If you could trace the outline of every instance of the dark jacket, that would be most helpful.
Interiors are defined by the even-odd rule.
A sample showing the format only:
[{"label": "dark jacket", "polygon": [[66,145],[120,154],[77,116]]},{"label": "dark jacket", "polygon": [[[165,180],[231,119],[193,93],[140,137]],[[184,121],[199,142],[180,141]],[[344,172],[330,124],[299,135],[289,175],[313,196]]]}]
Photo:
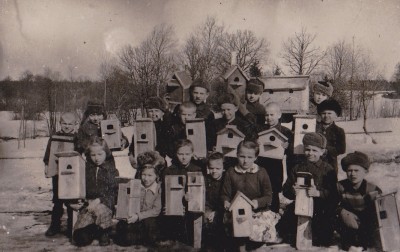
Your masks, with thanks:
[{"label": "dark jacket", "polygon": [[210,211],[214,211],[223,212],[223,205],[220,199],[224,178],[224,173],[223,175],[219,180],[215,180],[212,176],[208,174],[205,178],[206,196],[206,200],[205,204],[206,210]]},{"label": "dark jacket", "polygon": [[238,116],[254,125],[263,125],[265,122],[265,108],[266,107],[262,106],[258,101],[253,103],[247,102],[246,104],[246,108],[249,113],[247,115],[243,115],[238,111],[237,110],[236,116]]}]

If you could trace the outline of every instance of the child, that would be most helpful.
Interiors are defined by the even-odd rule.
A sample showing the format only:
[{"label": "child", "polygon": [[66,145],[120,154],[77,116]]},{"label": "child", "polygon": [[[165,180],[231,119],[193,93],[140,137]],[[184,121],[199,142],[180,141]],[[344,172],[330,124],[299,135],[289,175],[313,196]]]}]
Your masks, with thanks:
[{"label": "child", "polygon": [[240,113],[239,114],[243,116],[246,120],[255,125],[257,124],[264,125],[265,107],[260,104],[259,100],[262,93],[264,89],[264,85],[261,81],[256,78],[250,80],[246,87],[245,94],[246,101],[245,108],[241,109],[239,108]]},{"label": "child", "polygon": [[339,204],[337,210],[339,224],[338,231],[340,234],[343,246],[342,249],[347,250],[352,247],[362,247],[362,251],[375,246],[373,237],[375,213],[373,202],[377,195],[382,193],[381,189],[375,185],[365,180],[368,170],[370,166],[370,162],[367,155],[361,152],[356,151],[345,156],[341,162],[342,168],[346,173],[347,179],[338,182],[337,186],[339,195]]},{"label": "child", "polygon": [[[96,136],[101,137],[101,121],[107,118],[103,104],[89,101],[81,123],[81,126],[78,131],[76,143],[76,149],[79,153],[83,153],[87,149],[89,141],[90,141],[91,137]],[[129,146],[128,140],[121,131],[121,149],[124,149]]]},{"label": "child", "polygon": [[[254,206],[254,212],[257,213],[266,211],[269,209],[272,199],[272,190],[270,180],[265,169],[261,169],[254,163],[259,153],[259,147],[255,142],[243,140],[238,146],[237,151],[238,165],[227,170],[224,181],[221,196],[225,210],[228,210],[237,192],[241,192],[251,200]],[[234,238],[234,245],[242,251],[244,250],[246,245],[251,245],[249,238]],[[267,225],[263,231],[274,229],[273,225]]]},{"label": "child", "polygon": [[127,246],[135,244],[154,245],[159,237],[159,232],[158,217],[161,211],[161,186],[159,182],[159,176],[165,165],[165,161],[159,153],[155,151],[148,151],[138,155],[138,171],[142,184],[140,198],[140,212],[133,215],[126,221],[120,221],[117,225],[117,229],[114,241],[115,243],[123,246]]},{"label": "child", "polygon": [[[258,157],[257,164],[266,169],[267,172],[271,181],[273,193],[272,201],[271,206],[271,210],[277,213],[279,212],[280,203],[279,202],[279,194],[282,190],[283,178],[283,166],[282,159],[276,159],[265,157]],[[268,103],[265,108],[265,124],[258,127],[258,132],[260,132],[274,128],[280,132],[288,138],[287,142],[283,143],[287,160],[290,160],[292,155],[293,135],[292,131],[285,127],[281,125],[279,121],[282,115],[280,107],[277,103]]]},{"label": "child", "polygon": [[317,108],[319,114],[321,118],[321,121],[317,123],[316,132],[324,135],[327,140],[327,152],[324,160],[328,163],[335,169],[336,173],[338,172],[337,156],[345,153],[346,149],[346,144],[345,133],[343,129],[335,124],[335,120],[341,115],[342,108],[336,100],[327,100],[319,104]]},{"label": "child", "polygon": [[318,82],[314,84],[312,89],[313,91],[313,96],[309,103],[309,114],[312,115],[317,115],[317,106],[322,102],[329,99],[332,96],[333,92],[333,87],[331,83],[327,81],[318,81]]},{"label": "child", "polygon": [[74,227],[73,240],[77,246],[86,246],[92,243],[95,237],[98,237],[100,246],[106,246],[110,244],[109,235],[109,231],[112,225],[112,217],[116,201],[117,191],[118,191],[116,178],[119,174],[118,170],[116,169],[114,159],[109,148],[104,140],[96,136],[91,138],[86,151],[87,160],[86,167],[86,199],[78,204],[70,206],[75,209],[79,209],[78,217]]},{"label": "child", "polygon": [[[296,182],[296,176],[298,172],[306,172],[311,173],[314,185],[307,189],[307,196],[313,197],[314,205],[314,210],[312,220],[312,230],[313,244],[317,246],[321,245],[329,247],[333,233],[333,225],[332,225],[334,213],[333,209],[336,203],[335,198],[336,183],[337,181],[336,174],[332,167],[327,163],[320,160],[326,148],[326,139],[322,134],[316,133],[306,133],[303,138],[304,152],[307,159],[304,163],[297,164],[290,173],[283,187],[283,195],[290,200],[295,200],[296,192],[298,189]],[[282,217],[282,221],[278,224],[281,234],[289,243],[296,233],[297,219],[294,213],[294,202],[288,206],[288,208]]]},{"label": "child", "polygon": [[[193,156],[193,145],[191,141],[186,139],[181,139],[176,142],[175,146],[176,154],[172,161],[172,165],[165,169],[162,176],[163,186],[164,190],[163,201],[165,207],[165,176],[170,175],[185,175],[187,180],[187,172],[201,172],[201,168],[193,164],[192,160]],[[173,240],[177,240],[189,244],[193,237],[193,214],[186,212],[184,216],[163,216],[163,225],[165,238]],[[186,208],[187,206],[186,202],[190,201],[191,195],[187,192],[183,200],[185,203]]]},{"label": "child", "polygon": [[[64,149],[61,151],[73,151],[74,149],[73,145],[75,136],[76,135],[75,130],[77,123],[77,118],[74,113],[66,112],[61,115],[60,120],[61,127],[61,131],[51,136],[48,142],[46,150],[43,161],[45,165],[45,175],[52,178],[53,196],[53,206],[51,218],[51,223],[49,228],[45,233],[46,236],[50,237],[55,235],[60,232],[61,226],[61,218],[63,214],[63,201],[58,198],[58,174],[50,174],[49,167],[50,152],[51,146],[53,139],[58,136],[69,137],[71,140],[66,139],[62,141],[71,142],[71,149]],[[68,218],[67,233],[70,234],[72,229],[72,208],[67,207]]]}]

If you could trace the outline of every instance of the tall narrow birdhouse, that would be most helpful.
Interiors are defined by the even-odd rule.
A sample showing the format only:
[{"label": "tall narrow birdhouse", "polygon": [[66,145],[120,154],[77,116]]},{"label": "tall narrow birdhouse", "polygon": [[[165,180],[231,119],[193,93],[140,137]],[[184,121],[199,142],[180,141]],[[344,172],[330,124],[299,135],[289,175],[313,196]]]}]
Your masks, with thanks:
[{"label": "tall narrow birdhouse", "polygon": [[195,212],[204,213],[205,209],[205,183],[203,175],[201,172],[188,172],[188,176],[187,174],[188,179],[187,184],[188,188],[188,192],[192,195],[192,199],[188,202],[188,211],[193,212]]},{"label": "tall narrow birdhouse", "polygon": [[63,152],[74,151],[74,137],[72,136],[53,135],[51,138],[50,154],[49,157],[48,168],[45,172],[47,173],[45,174],[47,178],[52,177],[56,175],[58,175],[58,158],[54,155],[59,152]]},{"label": "tall narrow birdhouse", "polygon": [[136,157],[141,153],[148,151],[153,151],[155,150],[156,142],[156,132],[155,128],[154,123],[150,118],[143,118],[135,121],[134,130],[134,142],[135,157]]},{"label": "tall narrow birdhouse", "polygon": [[255,207],[252,201],[242,193],[238,191],[235,196],[231,203],[230,209],[228,210],[232,212],[233,232],[234,237],[248,237],[252,234],[253,226],[252,212],[252,208]]},{"label": "tall narrow birdhouse", "polygon": [[309,84],[310,80],[309,76],[273,76],[275,77],[259,78],[264,84],[264,91],[260,98],[260,103],[263,104],[274,102],[280,105],[282,113],[300,113],[307,112],[309,108]]},{"label": "tall narrow birdhouse", "polygon": [[207,154],[206,136],[206,132],[204,120],[203,118],[194,118],[196,119],[191,119],[186,121],[186,135],[187,139],[194,143],[193,148],[194,146],[194,153],[197,157],[202,158],[206,158]]},{"label": "tall narrow birdhouse", "polygon": [[294,151],[293,149],[294,154],[304,154],[304,147],[302,142],[303,138],[306,133],[316,132],[316,117],[312,115],[295,115],[294,118],[295,129],[294,132]]},{"label": "tall narrow birdhouse", "polygon": [[295,175],[297,176],[296,183],[297,188],[296,191],[295,210],[295,214],[299,216],[305,216],[312,217],[313,215],[313,198],[308,196],[307,193],[307,189],[314,185],[313,181],[312,174],[308,172],[299,172]]},{"label": "tall narrow birdhouse", "polygon": [[260,152],[258,156],[265,157],[276,159],[283,159],[285,153],[285,149],[282,146],[282,144],[288,141],[288,138],[275,128],[271,128],[273,129],[266,130],[259,133],[258,134],[259,137],[258,140]]},{"label": "tall narrow birdhouse", "polygon": [[192,83],[192,80],[189,74],[185,71],[180,71],[173,73],[173,74],[170,79],[167,83],[166,90],[169,96],[169,103],[174,104],[181,104],[182,102],[189,101],[190,99],[190,94],[189,89]]},{"label": "tall narrow birdhouse", "polygon": [[107,143],[108,147],[112,150],[117,150],[121,149],[121,130],[120,123],[118,119],[111,119],[109,120],[102,120],[101,123],[101,129],[102,137]]},{"label": "tall narrow birdhouse", "polygon": [[77,152],[73,151],[71,152],[67,152],[55,153],[59,160],[59,169],[58,173],[59,177],[58,186],[58,197],[61,199],[83,199],[86,197],[85,162],[81,155]]},{"label": "tall narrow birdhouse", "polygon": [[377,222],[378,226],[376,230],[376,236],[379,243],[379,247],[384,251],[397,251],[400,247],[400,222],[397,203],[396,200],[396,191],[388,194],[378,196],[375,201],[375,206],[377,217]]},{"label": "tall narrow birdhouse", "polygon": [[232,125],[228,125],[223,129],[217,133],[217,136],[216,151],[222,152],[225,157],[236,157],[237,155],[236,151],[238,146],[240,142],[244,140],[245,136],[243,133],[238,130],[236,126]]},{"label": "tall narrow birdhouse", "polygon": [[141,185],[141,181],[142,180],[138,179],[120,178],[117,203],[116,219],[127,219],[135,214],[140,212],[140,203]]},{"label": "tall narrow birdhouse", "polygon": [[165,202],[166,210],[165,215],[183,216],[185,214],[183,202],[183,198],[185,194],[186,180],[186,175],[165,175]]},{"label": "tall narrow birdhouse", "polygon": [[232,65],[228,70],[223,77],[225,81],[237,94],[241,99],[244,99],[245,97],[246,84],[250,79],[247,75],[239,66],[235,65]]}]

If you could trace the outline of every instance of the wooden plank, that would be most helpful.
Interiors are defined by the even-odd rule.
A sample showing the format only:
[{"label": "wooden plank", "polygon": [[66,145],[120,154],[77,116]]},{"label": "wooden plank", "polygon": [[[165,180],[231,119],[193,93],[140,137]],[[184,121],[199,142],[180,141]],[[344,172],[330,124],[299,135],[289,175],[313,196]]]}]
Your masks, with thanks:
[{"label": "wooden plank", "polygon": [[182,201],[185,194],[186,179],[186,175],[169,175],[165,176],[165,193],[166,215],[179,216],[183,216],[185,212],[184,213],[184,208],[183,203]]},{"label": "wooden plank", "polygon": [[312,232],[311,225],[312,221],[311,217],[303,216],[298,216],[297,228],[296,241],[296,248],[299,250],[310,250],[312,247]]},{"label": "wooden plank", "polygon": [[194,234],[193,241],[193,247],[197,249],[199,249],[201,248],[202,240],[202,227],[203,217],[201,214],[200,216],[194,219],[194,223],[193,227],[194,229],[193,236]]}]

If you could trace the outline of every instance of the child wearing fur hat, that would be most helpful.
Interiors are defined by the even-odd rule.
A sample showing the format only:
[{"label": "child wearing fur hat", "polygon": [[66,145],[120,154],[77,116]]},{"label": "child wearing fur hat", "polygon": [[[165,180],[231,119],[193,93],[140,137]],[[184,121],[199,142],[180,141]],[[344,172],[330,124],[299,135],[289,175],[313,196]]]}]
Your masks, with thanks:
[{"label": "child wearing fur hat", "polygon": [[337,208],[338,222],[338,231],[341,237],[342,245],[342,249],[346,250],[353,249],[356,247],[361,247],[365,250],[374,246],[373,231],[374,223],[373,223],[375,211],[374,210],[373,201],[378,194],[382,193],[381,189],[372,183],[365,180],[365,176],[367,175],[370,165],[369,159],[367,155],[361,152],[355,151],[354,153],[350,153],[341,160],[342,169],[346,172],[347,178],[338,182],[337,186],[339,197],[339,203]]},{"label": "child wearing fur hat", "polygon": [[313,95],[311,99],[310,98],[309,109],[309,114],[313,115],[317,115],[317,106],[322,102],[329,99],[332,95],[333,91],[333,87],[331,83],[328,81],[318,81],[318,82],[314,84],[312,89],[313,91]]},{"label": "child wearing fur hat", "polygon": [[[334,210],[336,203],[336,188],[337,178],[334,169],[327,163],[321,160],[321,157],[325,151],[326,145],[326,139],[321,133],[306,133],[303,139],[304,151],[306,158],[305,162],[297,164],[291,171],[283,187],[283,195],[290,200],[295,200],[298,187],[296,183],[297,172],[306,172],[311,173],[314,184],[307,189],[307,195],[313,198],[314,204],[314,208],[312,220],[312,229],[313,245],[318,246],[329,246],[332,238],[333,232]],[[296,233],[297,219],[294,213],[294,201],[288,207],[277,227],[284,240],[292,243]]]},{"label": "child wearing fur hat", "polygon": [[345,153],[346,149],[346,139],[344,130],[340,127],[335,124],[337,117],[341,115],[342,110],[340,104],[336,100],[330,99],[331,100],[326,100],[319,104],[317,107],[318,114],[320,115],[321,121],[317,123],[316,132],[324,135],[327,140],[327,152],[323,159],[328,163],[335,169],[336,173],[338,172],[338,167],[337,156]]}]

